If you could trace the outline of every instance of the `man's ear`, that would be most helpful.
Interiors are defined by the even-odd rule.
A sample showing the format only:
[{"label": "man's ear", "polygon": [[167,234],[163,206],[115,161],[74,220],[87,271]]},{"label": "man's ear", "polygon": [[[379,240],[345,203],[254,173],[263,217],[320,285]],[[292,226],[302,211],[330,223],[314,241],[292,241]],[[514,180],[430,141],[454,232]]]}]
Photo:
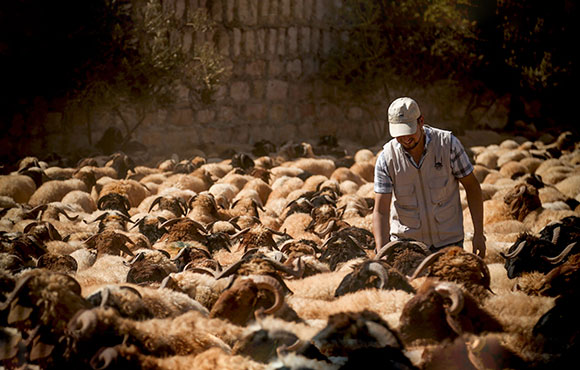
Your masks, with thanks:
[{"label": "man's ear", "polygon": [[418,124],[423,125],[424,123],[424,117],[421,115],[418,119]]}]

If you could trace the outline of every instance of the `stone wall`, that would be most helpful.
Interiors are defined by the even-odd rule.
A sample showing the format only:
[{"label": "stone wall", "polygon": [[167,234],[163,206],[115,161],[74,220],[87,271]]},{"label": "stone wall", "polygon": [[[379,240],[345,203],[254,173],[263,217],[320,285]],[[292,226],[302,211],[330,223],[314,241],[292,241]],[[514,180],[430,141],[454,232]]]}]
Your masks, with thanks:
[{"label": "stone wall", "polygon": [[[384,91],[380,91],[361,102],[349,99],[320,76],[321,63],[332,48],[340,32],[333,24],[333,17],[342,5],[342,0],[163,0],[164,9],[176,19],[182,20],[200,7],[206,7],[218,26],[212,33],[195,32],[185,26],[172,37],[180,42],[185,51],[191,51],[194,45],[209,40],[213,40],[231,72],[230,80],[217,90],[214,103],[204,104],[193,98],[187,89],[183,89],[179,100],[172,109],[151,114],[132,137],[151,149],[148,154],[158,156],[176,153],[185,158],[198,148],[208,154],[216,154],[229,145],[248,148],[259,140],[266,139],[278,145],[290,140],[314,142],[324,135],[335,135],[339,140],[366,146],[383,142],[388,138],[384,118],[389,99],[402,95],[413,96],[418,100],[428,123],[435,122],[440,127],[455,128],[462,122],[466,99],[457,96],[453,87],[444,81],[438,85],[417,87],[389,86],[390,97],[386,97]],[[55,152],[89,146],[89,131],[93,145],[108,127],[114,126],[125,131],[121,122],[113,113],[95,108],[91,116],[83,112],[49,110],[45,113],[43,126],[21,133],[26,141],[24,151],[33,154]],[[505,111],[492,109],[483,113],[495,120],[505,121]]]}]

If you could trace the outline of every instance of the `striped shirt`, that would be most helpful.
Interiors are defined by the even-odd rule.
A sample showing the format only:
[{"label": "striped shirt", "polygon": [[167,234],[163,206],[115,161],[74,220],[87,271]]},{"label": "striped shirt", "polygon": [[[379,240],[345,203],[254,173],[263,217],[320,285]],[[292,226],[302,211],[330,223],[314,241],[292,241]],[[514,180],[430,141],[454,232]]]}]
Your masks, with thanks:
[{"label": "striped shirt", "polygon": [[[470,161],[468,156],[459,140],[453,135],[451,135],[451,153],[450,157],[452,173],[457,179],[462,178],[470,174],[473,170],[473,166]],[[392,193],[392,181],[388,171],[384,155],[380,154],[375,165],[374,184],[374,191],[381,194]],[[431,128],[424,124],[424,130],[426,139],[424,149],[418,165],[406,150],[403,151],[407,158],[414,167],[419,168],[422,164],[424,158],[429,149],[429,144],[431,141]],[[395,145],[397,149],[401,148],[401,144],[396,141]]]}]

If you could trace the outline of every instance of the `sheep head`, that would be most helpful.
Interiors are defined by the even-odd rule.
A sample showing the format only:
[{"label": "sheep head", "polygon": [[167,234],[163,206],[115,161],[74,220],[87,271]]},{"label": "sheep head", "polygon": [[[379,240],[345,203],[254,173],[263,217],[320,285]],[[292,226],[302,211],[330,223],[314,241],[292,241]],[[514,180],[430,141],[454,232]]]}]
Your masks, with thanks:
[{"label": "sheep head", "polygon": [[334,295],[336,297],[364,289],[372,288],[385,289],[399,289],[411,293],[415,293],[415,289],[410,285],[405,276],[400,273],[395,269],[383,261],[367,260],[355,266],[352,272],[345,276],[337,288]]}]

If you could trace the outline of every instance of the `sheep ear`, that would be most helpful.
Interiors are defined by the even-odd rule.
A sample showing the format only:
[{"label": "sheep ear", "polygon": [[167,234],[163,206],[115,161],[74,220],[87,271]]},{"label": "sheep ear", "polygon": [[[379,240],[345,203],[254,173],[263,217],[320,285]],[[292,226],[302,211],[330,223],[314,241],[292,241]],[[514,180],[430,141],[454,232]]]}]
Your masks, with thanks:
[{"label": "sheep ear", "polygon": [[29,318],[29,317],[33,311],[33,308],[23,306],[18,303],[18,297],[12,301],[9,314],[7,318],[7,324],[11,324],[23,321]]},{"label": "sheep ear", "polygon": [[33,340],[32,345],[29,356],[30,361],[34,361],[37,359],[45,358],[51,355],[55,347],[54,345],[45,343],[41,341],[40,336],[41,335],[37,335]]}]

